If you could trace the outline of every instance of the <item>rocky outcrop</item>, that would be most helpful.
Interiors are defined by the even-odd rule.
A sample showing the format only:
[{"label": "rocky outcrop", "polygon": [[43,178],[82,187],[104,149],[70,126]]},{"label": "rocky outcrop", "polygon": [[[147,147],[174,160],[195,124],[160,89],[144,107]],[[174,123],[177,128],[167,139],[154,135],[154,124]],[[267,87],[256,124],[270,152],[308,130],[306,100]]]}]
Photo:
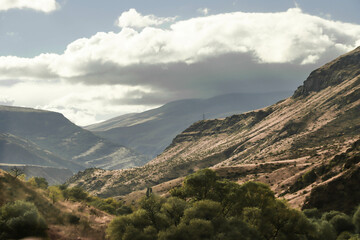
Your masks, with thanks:
[{"label": "rocky outcrop", "polygon": [[350,79],[359,75],[360,73],[360,47],[359,47],[347,54],[343,55],[331,62],[316,70],[311,73],[302,86],[297,89],[294,94],[293,97],[307,96],[310,92],[318,92],[323,89],[327,87],[336,85],[342,82],[347,79]]}]

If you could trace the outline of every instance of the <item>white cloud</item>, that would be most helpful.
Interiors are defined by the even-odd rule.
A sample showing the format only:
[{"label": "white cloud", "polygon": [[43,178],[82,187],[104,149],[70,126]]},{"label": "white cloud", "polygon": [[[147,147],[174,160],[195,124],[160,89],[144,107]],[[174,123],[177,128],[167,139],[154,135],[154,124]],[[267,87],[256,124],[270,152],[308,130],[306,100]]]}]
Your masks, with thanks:
[{"label": "white cloud", "polygon": [[[69,119],[79,125],[84,126],[107,119],[112,117],[130,112],[139,112],[147,110],[154,107],[154,105],[147,105],[142,103],[138,104],[123,104],[122,101],[129,101],[130,98],[135,99],[140,97],[144,94],[152,92],[150,89],[139,87],[129,87],[117,85],[113,86],[90,86],[82,84],[71,84],[61,81],[55,82],[25,82],[16,84],[9,87],[0,85],[0,93],[6,92],[8,95],[0,95],[0,105],[13,105],[27,107],[32,107],[47,110],[59,112],[63,114]],[[128,99],[123,99],[124,95]]]},{"label": "white cloud", "polygon": [[[355,47],[360,38],[360,25],[333,21],[306,14],[299,9],[290,9],[286,12],[274,13],[249,13],[237,12],[190,19],[185,21],[179,21],[171,25],[170,29],[147,27],[139,32],[130,28],[124,28],[118,33],[110,32],[106,33],[101,32],[89,38],[79,39],[68,45],[66,51],[62,54],[42,54],[34,58],[0,57],[0,79],[7,79],[11,78],[28,79],[74,78],[91,75],[105,73],[131,66],[180,63],[191,64],[202,61],[209,58],[231,53],[251,53],[257,62],[266,63],[281,63],[296,62],[304,64],[314,63],[330,50],[338,52],[345,52]],[[126,83],[131,77],[130,75],[128,80],[119,78],[110,80],[115,83]]]},{"label": "white cloud", "polygon": [[115,116],[131,112],[141,112],[154,107],[153,105],[144,105],[144,103],[137,105],[132,104],[128,105],[121,102],[122,101],[121,96],[133,91],[133,88],[121,86],[89,86],[79,85],[76,91],[72,90],[63,96],[59,98],[52,100],[47,104],[43,105],[38,105],[37,108],[60,112],[73,122],[81,126],[85,126],[108,119]]},{"label": "white cloud", "polygon": [[207,15],[208,15],[210,11],[210,9],[208,8],[200,8],[197,10],[200,14]]},{"label": "white cloud", "polygon": [[57,10],[59,8],[59,4],[54,0],[0,0],[0,11],[6,11],[10,9],[23,9],[27,8],[28,9],[32,9],[37,11],[41,11],[47,13]]},{"label": "white cloud", "polygon": [[[123,20],[118,22],[123,28],[118,32],[100,32],[89,38],[79,39],[68,45],[63,54],[42,54],[33,58],[21,58],[14,56],[0,56],[0,91],[15,100],[14,105],[34,106],[62,112],[72,120],[82,125],[122,113],[144,110],[154,105],[181,98],[204,97],[236,91],[271,91],[295,89],[315,67],[360,45],[360,25],[334,21],[306,14],[296,7],[285,12],[271,13],[248,13],[240,12],[212,15],[174,22],[170,27],[164,28],[158,26],[166,20],[151,15],[143,17],[134,10],[136,22],[122,13]],[[12,79],[21,80],[21,83],[8,84]],[[151,25],[156,27],[145,27]]]},{"label": "white cloud", "polygon": [[123,28],[128,27],[142,28],[150,26],[156,26],[161,25],[167,22],[172,22],[174,21],[176,17],[172,18],[163,18],[152,15],[148,15],[144,16],[139,13],[133,8],[126,12],[123,12],[119,18],[118,17],[117,24],[118,26]]},{"label": "white cloud", "polygon": [[7,96],[0,96],[0,105],[3,105],[12,106],[14,102],[15,101]]}]

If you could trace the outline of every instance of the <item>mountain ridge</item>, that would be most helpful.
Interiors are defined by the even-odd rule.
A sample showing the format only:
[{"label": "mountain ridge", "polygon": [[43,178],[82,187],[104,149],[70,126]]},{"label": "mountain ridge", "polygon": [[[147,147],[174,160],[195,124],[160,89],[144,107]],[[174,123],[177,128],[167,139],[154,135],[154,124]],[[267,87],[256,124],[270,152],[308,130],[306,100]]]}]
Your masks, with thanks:
[{"label": "mountain ridge", "polygon": [[291,92],[274,92],[272,93],[236,93],[221,95],[206,99],[186,99],[170,102],[160,107],[140,113],[123,115],[103,122],[85,127],[85,129],[89,130],[98,135],[111,141],[116,142],[129,147],[142,154],[146,154],[150,160],[162,152],[171,142],[173,138],[184,130],[190,125],[195,122],[203,119],[216,118],[220,118],[266,106],[270,103],[291,95]]},{"label": "mountain ridge", "polygon": [[[18,107],[4,106],[0,106],[0,163],[34,165],[60,168],[64,167],[75,173],[86,168],[95,166],[110,169],[126,168],[144,164],[145,158],[138,154],[134,151],[119,144],[113,143],[75,125],[60,113],[35,109]],[[48,169],[43,168],[45,175],[50,175],[45,173]]]},{"label": "mountain ridge", "polygon": [[[180,178],[201,168],[210,167],[218,170],[246,166],[258,168],[257,172],[246,172],[234,180],[238,181],[257,180],[270,184],[272,189],[279,196],[283,196],[295,206],[301,207],[310,193],[322,180],[313,183],[291,192],[292,186],[307,173],[323,164],[327,164],[337,155],[347,151],[360,137],[360,74],[356,71],[355,75],[349,74],[336,84],[327,83],[318,91],[309,91],[300,98],[296,94],[282,101],[262,109],[221,119],[198,121],[189,127],[175,138],[170,146],[160,155],[142,167],[117,171],[108,171],[93,169],[82,172],[70,179],[69,183],[73,185],[80,185],[96,194],[103,196],[122,196],[152,186],[156,187]],[[360,64],[356,61],[351,64],[344,64],[342,68],[331,69],[331,62],[316,70],[329,75],[337,76],[338,72],[351,72],[354,67]],[[347,58],[353,54],[357,55],[360,49],[356,50],[339,57],[335,62],[342,62],[343,57]],[[261,172],[268,164],[274,168],[273,172]],[[231,177],[234,173],[222,174],[226,177]],[[310,74],[306,82],[313,78],[314,74]]]},{"label": "mountain ridge", "polygon": [[310,73],[310,74],[306,81],[304,81],[303,85],[298,87],[298,89],[294,93],[293,97],[296,97],[309,95],[309,93],[313,91],[317,92],[329,86],[337,85],[347,78],[352,78],[360,74],[360,46],[350,52],[340,56],[334,60],[326,64],[322,67],[317,69]]}]

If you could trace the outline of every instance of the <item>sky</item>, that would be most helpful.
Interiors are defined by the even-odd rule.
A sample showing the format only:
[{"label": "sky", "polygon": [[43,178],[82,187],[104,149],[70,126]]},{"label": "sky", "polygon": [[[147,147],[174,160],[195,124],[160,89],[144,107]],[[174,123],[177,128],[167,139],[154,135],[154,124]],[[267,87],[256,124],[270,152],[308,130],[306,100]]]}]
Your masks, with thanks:
[{"label": "sky", "polygon": [[158,0],[105,0],[0,0],[0,104],[37,108],[60,112],[76,124],[84,126],[131,112],[139,112],[159,106],[170,101],[187,98],[206,98],[218,95],[237,92],[256,93],[286,91],[293,91],[304,81],[311,71],[342,54],[360,45],[360,0],[279,0],[275,1],[261,0],[184,0],[180,1]]}]

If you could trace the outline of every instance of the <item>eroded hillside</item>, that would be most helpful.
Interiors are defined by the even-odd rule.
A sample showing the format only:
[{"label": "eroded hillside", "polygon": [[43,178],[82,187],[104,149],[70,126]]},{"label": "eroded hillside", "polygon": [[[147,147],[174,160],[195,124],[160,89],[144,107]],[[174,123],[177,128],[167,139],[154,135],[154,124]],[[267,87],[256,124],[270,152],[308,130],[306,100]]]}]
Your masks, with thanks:
[{"label": "eroded hillside", "polygon": [[[353,51],[336,59],[311,73],[309,77],[293,96],[266,108],[222,119],[200,121],[195,123],[175,138],[170,146],[159,156],[144,166],[127,170],[108,171],[97,169],[91,169],[79,173],[70,180],[71,184],[84,186],[85,189],[101,196],[121,196],[149,186],[154,186],[162,183],[161,188],[153,187],[164,192],[170,187],[166,182],[186,175],[198,169],[208,167],[216,169],[221,176],[241,182],[249,180],[257,180],[268,183],[278,196],[283,196],[296,206],[302,206],[312,189],[330,179],[323,179],[318,176],[309,184],[294,188],[298,180],[308,173],[322,165],[327,165],[335,156],[345,152],[360,138],[360,47]],[[354,169],[358,165],[354,164],[350,169]]]}]

